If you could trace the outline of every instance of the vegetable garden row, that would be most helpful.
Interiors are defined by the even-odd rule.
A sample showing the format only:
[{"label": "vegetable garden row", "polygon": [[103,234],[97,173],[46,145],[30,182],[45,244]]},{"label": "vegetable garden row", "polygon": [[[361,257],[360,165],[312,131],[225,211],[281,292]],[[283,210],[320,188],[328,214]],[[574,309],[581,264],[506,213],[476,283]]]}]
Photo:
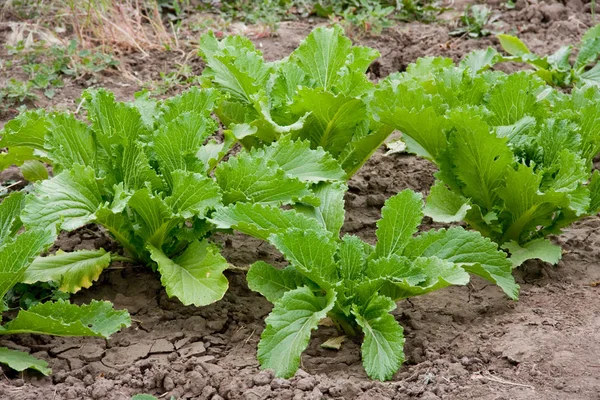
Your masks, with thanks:
[{"label": "vegetable garden row", "polygon": [[[167,294],[186,305],[205,306],[221,299],[229,287],[224,271],[230,267],[210,237],[216,233],[236,231],[271,243],[290,264],[282,270],[259,260],[249,267],[248,285],[274,304],[256,354],[262,366],[282,377],[294,376],[312,332],[326,316],[347,336],[363,335],[362,358],[367,375],[378,380],[390,379],[403,362],[403,330],[391,314],[396,301],[454,285],[466,285],[473,274],[496,284],[514,301],[519,290],[511,271],[530,258],[557,263],[562,251],[547,238],[575,221],[600,212],[600,174],[593,170],[593,159],[600,151],[600,96],[594,67],[600,48],[600,29],[592,28],[584,37],[574,66],[569,65],[570,47],[547,57],[534,56],[516,37],[500,37],[508,57],[490,49],[472,52],[457,65],[447,58],[424,58],[374,85],[364,73],[379,53],[367,47],[354,46],[339,27],[315,29],[287,59],[269,63],[247,38],[232,36],[219,40],[211,33],[201,37],[201,54],[206,62],[200,86],[159,102],[141,92],[132,103],[117,102],[108,90],[87,90],[82,97],[85,122],[69,113],[27,111],[8,123],[2,131],[0,169],[17,164],[33,186],[9,195],[0,205],[0,297],[4,298],[16,283],[55,282],[60,290],[69,294],[91,286],[112,261],[143,264],[158,272]],[[437,165],[436,182],[426,200],[407,189],[386,200],[377,226],[377,242],[374,246],[352,235],[342,235],[346,183],[395,130],[400,131],[409,151]],[[35,304],[0,326],[0,335],[23,333],[107,337],[132,322],[126,311],[115,311],[107,301],[78,306],[62,300]],[[100,224],[124,250],[119,255],[100,249],[46,254],[61,232],[79,229],[88,224]],[[0,347],[0,361],[17,370],[32,368],[48,375],[47,363],[21,352]],[[460,226],[415,234],[425,214],[440,223],[465,222],[467,230]],[[508,74],[490,69],[501,61],[529,62],[536,70]],[[575,84],[567,94],[554,86]],[[52,165],[53,177],[49,177],[45,165]]]}]

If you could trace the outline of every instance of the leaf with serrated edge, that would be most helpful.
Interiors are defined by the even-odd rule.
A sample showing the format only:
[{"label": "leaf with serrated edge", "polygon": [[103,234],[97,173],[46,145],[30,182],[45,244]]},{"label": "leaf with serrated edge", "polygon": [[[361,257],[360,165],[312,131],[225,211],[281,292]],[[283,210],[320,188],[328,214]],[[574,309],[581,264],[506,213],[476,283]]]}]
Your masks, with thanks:
[{"label": "leaf with serrated edge", "polygon": [[78,306],[63,300],[55,302],[48,302],[34,305],[27,310],[21,310],[17,316],[4,326],[5,330],[0,330],[0,334],[33,333],[60,336],[91,336],[107,338],[122,328],[130,326],[131,320],[127,310],[115,310],[110,302],[93,300],[89,305]]},{"label": "leaf with serrated edge", "polygon": [[497,244],[481,236],[478,232],[466,231],[460,227],[455,227],[447,230],[430,231],[412,239],[409,245],[405,248],[404,255],[411,259],[418,257],[437,257],[443,260],[449,261],[463,268],[469,272],[499,285],[510,298],[516,300],[518,296],[519,287],[512,276],[512,263],[506,258],[506,254],[498,249]]},{"label": "leaf with serrated edge", "polygon": [[26,226],[34,228],[44,228],[54,225],[58,225],[65,230],[74,230],[91,222],[96,218],[94,214],[103,202],[100,191],[94,175],[94,170],[90,167],[84,167],[75,164],[72,169],[63,172],[49,180],[41,182],[35,186],[32,195],[28,197],[21,218]]},{"label": "leaf with serrated edge", "polygon": [[410,190],[404,190],[386,201],[382,211],[382,217],[377,223],[377,235],[378,241],[376,247],[376,252],[377,256],[387,256],[393,254],[401,253],[411,237],[416,231],[423,217],[423,203],[421,195]]},{"label": "leaf with serrated edge", "polygon": [[285,171],[286,175],[308,182],[335,181],[341,181],[345,180],[345,173],[340,166],[332,156],[321,148],[311,149],[309,142],[300,140],[292,141],[288,135],[281,138],[265,149],[265,156],[273,160]]},{"label": "leaf with serrated edge", "polygon": [[46,376],[51,374],[51,370],[48,366],[48,363],[44,360],[39,359],[34,357],[29,354],[22,351],[12,350],[5,347],[0,347],[0,362],[6,365],[16,371],[21,372],[27,369],[31,369],[36,370]]},{"label": "leaf with serrated edge", "polygon": [[435,185],[430,189],[430,193],[427,198],[426,205],[424,209],[424,214],[430,217],[435,221],[444,223],[457,222],[464,220],[471,207],[468,200],[456,192],[449,190],[447,186],[441,181],[437,181]]},{"label": "leaf with serrated edge", "polygon": [[306,201],[316,199],[308,189],[308,184],[296,178],[288,177],[285,173],[274,161],[266,159],[257,155],[244,152],[224,163],[219,164],[215,171],[216,180],[223,192],[223,199],[226,204],[237,202],[259,202],[271,204],[288,204],[300,201]]},{"label": "leaf with serrated edge", "polygon": [[161,282],[170,298],[175,296],[185,305],[203,306],[216,302],[222,298],[228,287],[228,281],[223,272],[228,266],[227,262],[219,253],[215,245],[205,240],[192,242],[181,255],[171,259],[160,250],[150,245],[146,246],[150,252],[152,260],[156,262],[161,276]]},{"label": "leaf with serrated edge", "polygon": [[284,210],[276,206],[269,205],[258,203],[237,203],[224,207],[218,208],[214,214],[208,219],[219,229],[234,229],[250,236],[265,240],[272,234],[282,232],[288,229],[294,228],[301,229],[319,229],[318,223],[312,219],[292,210]]},{"label": "leaf with serrated edge", "polygon": [[26,269],[30,262],[42,252],[48,249],[53,243],[57,234],[49,230],[31,230],[19,235],[13,240],[0,247],[0,303],[9,289],[17,283],[21,282]]},{"label": "leaf with serrated edge", "polygon": [[271,235],[269,240],[285,257],[292,265],[300,270],[306,276],[324,288],[330,287],[338,281],[338,277],[336,263],[334,257],[337,250],[337,244],[333,241],[333,237],[329,232],[325,231],[290,229],[285,232]]},{"label": "leaf with serrated edge", "polygon": [[4,244],[7,239],[16,234],[22,225],[19,218],[24,202],[25,196],[24,192],[15,191],[8,196],[0,203],[0,246]]},{"label": "leaf with serrated edge", "polygon": [[82,288],[89,288],[93,282],[97,280],[103,270],[109,266],[111,262],[111,254],[102,249],[98,250],[82,250],[69,253],[59,251],[54,255],[43,257],[37,257],[26,270],[23,282],[32,284],[38,282],[46,282],[53,281],[59,284],[58,290],[67,293],[76,293]]},{"label": "leaf with serrated edge", "polygon": [[258,261],[251,266],[247,274],[247,280],[249,288],[254,291],[258,292],[262,295],[269,301],[273,303],[280,299],[288,291],[293,290],[306,284],[306,281],[293,267],[289,266],[283,269],[278,269],[267,263],[262,261]]},{"label": "leaf with serrated edge", "polygon": [[190,218],[193,216],[203,217],[206,211],[219,205],[221,201],[221,196],[219,188],[213,180],[203,175],[195,173],[183,171],[175,171],[172,173],[173,185],[173,191],[170,196],[165,199],[165,203],[170,206],[175,213],[180,215],[184,218]]},{"label": "leaf with serrated edge", "polygon": [[257,355],[263,369],[273,369],[277,377],[288,378],[294,375],[300,364],[301,353],[306,349],[310,339],[311,331],[317,328],[320,320],[326,317],[327,313],[334,307],[335,293],[330,290],[325,297],[316,296],[308,287],[304,286],[285,293],[281,299],[277,301],[272,311],[265,321],[266,327],[261,336]]},{"label": "leaf with serrated edge", "polygon": [[369,377],[383,381],[390,379],[400,367],[404,360],[404,355],[403,351],[404,341],[403,329],[389,312],[396,308],[396,304],[390,299],[384,296],[374,296],[365,307],[359,308],[355,304],[351,310],[364,334],[364,340],[361,348],[363,365]]},{"label": "leaf with serrated edge", "polygon": [[514,268],[519,266],[529,259],[538,259],[551,264],[557,264],[560,260],[562,256],[562,248],[552,243],[547,239],[541,238],[530,241],[524,244],[519,244],[513,241],[503,244],[502,247],[508,250],[511,254],[510,259]]},{"label": "leaf with serrated edge", "polygon": [[312,191],[320,202],[319,206],[310,206],[303,204],[298,204],[294,206],[296,210],[306,216],[314,219],[320,223],[321,227],[338,236],[343,225],[345,216],[344,205],[344,196],[347,190],[347,185],[341,182],[331,183],[324,182],[312,187]]}]

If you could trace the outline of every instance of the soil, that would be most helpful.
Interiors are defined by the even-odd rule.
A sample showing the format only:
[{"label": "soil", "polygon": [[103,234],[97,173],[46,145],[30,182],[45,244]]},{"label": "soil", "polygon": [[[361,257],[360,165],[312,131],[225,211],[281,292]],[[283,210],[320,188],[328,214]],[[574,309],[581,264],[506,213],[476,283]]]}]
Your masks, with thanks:
[{"label": "soil", "polygon": [[[126,308],[132,313],[133,325],[107,340],[23,335],[0,339],[0,346],[24,350],[48,361],[55,372],[48,378],[32,372],[20,374],[5,370],[0,382],[0,399],[78,399],[121,400],[137,393],[149,393],[161,398],[192,399],[404,399],[509,400],[600,399],[600,287],[594,284],[600,280],[600,217],[593,217],[577,223],[555,239],[564,249],[564,258],[556,267],[532,261],[515,272],[522,289],[519,302],[509,301],[499,289],[475,278],[470,286],[451,288],[399,303],[394,315],[405,329],[407,361],[390,383],[368,381],[360,362],[360,343],[349,339],[339,351],[322,349],[320,344],[337,334],[330,328],[320,327],[302,358],[302,368],[293,379],[275,379],[269,371],[261,371],[256,360],[256,347],[271,304],[247,288],[243,273],[229,272],[230,290],[220,302],[204,308],[186,307],[167,297],[156,275],[146,267],[114,264],[93,287],[73,297],[78,304],[95,298],[113,301],[117,308]],[[410,155],[385,156],[382,148],[353,178],[346,198],[347,212],[345,230],[373,242],[376,222],[385,199],[407,187],[425,193],[433,182],[433,165]],[[402,70],[421,56],[442,55],[457,59],[472,49],[498,45],[493,37],[474,39],[449,37],[450,24],[408,23],[385,31],[383,36],[356,38],[358,42],[377,48],[383,56],[370,68],[374,79]],[[575,43],[592,21],[589,5],[577,0],[563,2],[519,1],[515,10],[502,10],[504,1],[488,1],[499,13],[505,31],[516,33],[536,52],[549,53],[566,44]],[[242,267],[260,259],[278,263],[283,260],[270,246],[240,235],[217,237],[229,261]],[[282,23],[277,36],[256,41],[270,60],[287,56],[315,25],[308,22]],[[98,228],[90,227],[61,236],[57,245],[66,250],[115,246]],[[150,61],[130,56],[128,62],[142,80],[156,77],[170,62],[168,54],[159,53]],[[131,99],[139,86],[114,74],[101,77],[98,84],[115,91],[120,99]],[[84,84],[72,82],[50,101],[37,105],[73,109]],[[19,178],[14,170],[1,176],[2,181]],[[425,220],[422,229],[429,229],[434,225]]]}]

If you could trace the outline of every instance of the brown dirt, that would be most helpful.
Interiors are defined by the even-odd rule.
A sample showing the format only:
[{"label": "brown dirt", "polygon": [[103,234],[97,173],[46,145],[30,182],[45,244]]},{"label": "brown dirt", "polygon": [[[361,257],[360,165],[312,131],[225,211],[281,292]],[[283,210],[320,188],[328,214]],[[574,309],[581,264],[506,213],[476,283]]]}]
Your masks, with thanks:
[{"label": "brown dirt", "polygon": [[[319,345],[336,333],[326,328],[318,329],[303,357],[301,371],[291,380],[275,379],[268,371],[259,371],[255,349],[271,305],[246,287],[243,274],[229,273],[231,288],[222,301],[204,308],[184,307],[178,301],[168,299],[157,278],[148,268],[114,265],[93,288],[74,297],[78,303],[95,298],[112,300],[116,307],[130,309],[134,325],[107,340],[20,335],[0,340],[0,345],[26,350],[49,361],[55,373],[47,378],[30,372],[19,376],[7,370],[0,380],[0,399],[82,399],[121,400],[137,393],[150,393],[164,398],[189,399],[404,399],[509,400],[600,399],[600,288],[591,285],[600,279],[600,218],[594,217],[576,224],[555,240],[565,248],[564,259],[555,267],[533,262],[515,273],[522,287],[520,302],[514,303],[504,297],[500,290],[477,279],[467,287],[451,288],[397,304],[396,319],[405,327],[407,361],[390,383],[369,382],[360,363],[360,342],[347,341],[340,351],[324,350]],[[345,230],[373,242],[376,222],[385,198],[407,187],[425,193],[433,182],[434,168],[427,162],[408,155],[385,156],[380,150],[350,182]],[[377,38],[363,38],[358,41],[379,49],[383,56],[371,70],[375,78],[403,69],[416,58],[427,55],[445,55],[456,59],[472,49],[498,45],[493,37],[476,40],[448,37],[449,25],[402,24]],[[565,44],[574,43],[592,22],[586,7],[580,0],[544,3],[517,1],[518,8],[501,14],[506,31],[516,31],[535,52],[548,53]],[[233,264],[246,265],[260,258],[279,264],[281,257],[267,245],[238,235],[218,238],[226,256]],[[277,37],[257,40],[268,58],[276,59],[287,55],[313,27],[306,22],[283,23]],[[113,245],[99,230],[90,227],[61,237],[59,246],[68,250]],[[47,105],[74,109],[82,84],[71,83]],[[115,74],[102,78],[100,84],[116,91],[120,98],[130,99],[139,86],[129,82],[122,83]],[[160,61],[137,60],[140,80],[155,76],[170,60],[163,55]],[[487,2],[499,9],[504,1]],[[423,226],[426,230],[432,225],[426,220]]]}]

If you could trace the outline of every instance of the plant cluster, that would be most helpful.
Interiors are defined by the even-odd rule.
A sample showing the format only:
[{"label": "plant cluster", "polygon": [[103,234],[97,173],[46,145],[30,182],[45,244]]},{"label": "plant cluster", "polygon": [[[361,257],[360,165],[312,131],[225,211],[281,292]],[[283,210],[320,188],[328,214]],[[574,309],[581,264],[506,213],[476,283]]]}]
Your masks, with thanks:
[{"label": "plant cluster", "polygon": [[101,71],[118,66],[118,62],[110,55],[97,51],[86,50],[77,50],[77,44],[76,40],[71,40],[67,46],[57,45],[47,46],[42,42],[26,47],[25,42],[21,41],[14,46],[7,46],[8,54],[15,57],[16,61],[4,62],[4,68],[11,69],[19,65],[22,72],[27,77],[24,81],[12,78],[7,81],[4,87],[0,87],[0,101],[4,102],[6,107],[18,105],[39,99],[36,93],[41,90],[48,99],[53,97],[56,89],[64,87],[64,77],[71,77],[78,80],[89,77]]},{"label": "plant cluster", "polygon": [[600,151],[600,131],[597,127],[600,116],[599,90],[592,86],[584,86],[567,95],[551,87],[535,75],[527,72],[508,74],[486,70],[494,61],[495,51],[490,49],[470,53],[458,67],[448,58],[425,58],[410,66],[406,72],[389,76],[375,94],[372,106],[381,120],[402,132],[408,151],[429,159],[438,166],[437,180],[427,200],[426,214],[441,222],[465,221],[470,226],[510,251],[515,267],[527,259],[538,258],[554,264],[561,258],[561,250],[547,239],[547,235],[559,233],[573,222],[586,216],[597,214],[600,209],[600,174],[593,172],[593,159]]},{"label": "plant cluster", "polygon": [[[0,335],[30,333],[63,336],[90,336],[106,338],[122,328],[130,325],[131,321],[127,311],[115,311],[109,302],[95,301],[88,305],[77,306],[62,300],[34,304],[26,310],[21,310],[9,321],[0,325]],[[40,253],[46,251],[54,242],[57,233],[50,229],[30,229],[20,234],[23,225],[20,217],[26,196],[20,192],[14,192],[0,203],[0,283],[0,314],[8,310],[4,300],[7,294],[15,285],[26,281],[32,263]],[[46,362],[21,351],[0,347],[0,363],[6,364],[13,369],[20,371],[31,368],[47,375],[51,372]]]},{"label": "plant cluster", "polygon": [[[453,285],[465,285],[474,274],[499,286],[512,299],[517,299],[518,288],[511,273],[513,267],[532,257],[556,263],[561,251],[546,238],[577,220],[600,211],[600,173],[591,171],[594,156],[600,152],[600,90],[586,85],[568,94],[557,91],[529,71],[507,74],[488,70],[497,60],[497,52],[490,49],[469,54],[458,66],[446,58],[426,58],[374,85],[364,74],[378,53],[370,48],[353,46],[340,27],[315,29],[287,59],[268,63],[250,41],[235,35],[218,40],[212,33],[201,37],[201,50],[207,65],[200,80],[204,88],[194,87],[178,96],[158,101],[141,92],[132,103],[117,102],[111,93],[101,89],[83,92],[85,120],[68,113],[27,111],[5,125],[0,142],[0,169],[16,164],[33,184],[28,194],[11,194],[0,206],[8,215],[2,231],[15,235],[22,225],[27,231],[17,236],[19,251],[28,252],[23,262],[6,268],[21,271],[10,283],[53,282],[62,292],[73,293],[90,286],[113,260],[144,264],[158,272],[168,295],[177,297],[183,304],[201,306],[220,300],[229,286],[223,272],[230,267],[211,238],[214,233],[237,231],[272,243],[289,263],[283,270],[262,262],[251,265],[247,277],[249,286],[275,304],[259,343],[258,356],[262,366],[285,378],[294,375],[312,332],[324,318],[348,336],[363,336],[362,357],[366,373],[374,379],[390,379],[403,361],[403,330],[391,314],[396,301]],[[341,236],[347,181],[395,129],[400,130],[409,151],[433,161],[440,169],[425,206],[420,195],[408,190],[389,198],[383,209],[374,246],[350,235]],[[123,253],[111,254],[102,249],[43,255],[59,232],[73,230],[89,224],[99,224],[123,247]],[[424,214],[440,222],[465,221],[472,231],[457,227],[415,234]],[[54,176],[49,178],[43,163],[52,165]],[[21,313],[42,310],[45,305],[35,305]],[[122,322],[101,333],[107,335],[127,322]],[[11,355],[0,356],[0,362],[10,362]],[[1,329],[11,329],[16,317]],[[9,242],[0,251],[13,251]],[[70,306],[60,300],[58,308]],[[9,255],[1,260],[19,260]]]},{"label": "plant cluster", "polygon": [[[545,56],[534,55],[521,40],[514,36],[503,34],[497,36],[503,49],[510,56],[497,56],[497,62],[519,62],[528,64],[535,70],[535,74],[551,85],[560,86],[585,85],[586,84],[600,86],[600,67],[597,63],[600,52],[600,25],[597,25],[586,32],[577,46],[561,46],[555,53]],[[579,50],[575,62],[571,63],[572,54],[574,49]]]}]

